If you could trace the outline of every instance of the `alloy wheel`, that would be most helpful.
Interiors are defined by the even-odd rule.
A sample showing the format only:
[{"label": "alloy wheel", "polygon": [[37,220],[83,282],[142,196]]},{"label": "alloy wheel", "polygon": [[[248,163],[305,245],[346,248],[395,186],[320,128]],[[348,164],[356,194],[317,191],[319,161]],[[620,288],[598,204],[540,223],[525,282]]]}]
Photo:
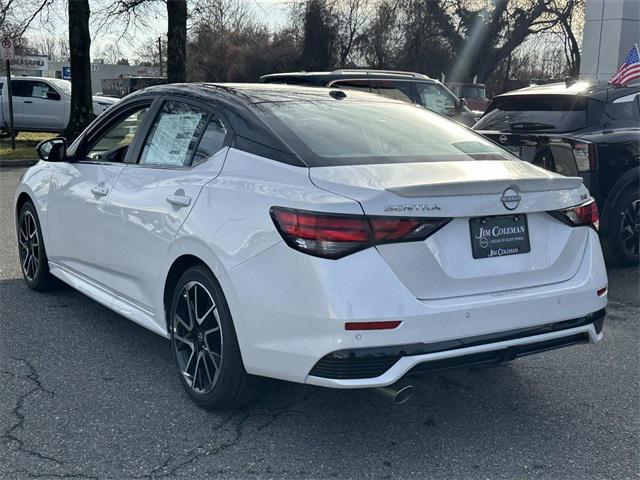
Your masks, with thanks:
[{"label": "alloy wheel", "polygon": [[185,284],[180,292],[173,316],[173,329],[174,347],[180,370],[186,382],[193,391],[199,394],[209,393],[217,383],[222,362],[222,346],[223,342],[220,319],[217,307],[210,292],[202,283],[191,281]]},{"label": "alloy wheel", "polygon": [[20,222],[19,229],[20,260],[23,273],[29,282],[34,281],[38,273],[40,253],[40,241],[36,221],[34,216],[28,209],[23,215]]},{"label": "alloy wheel", "polygon": [[637,199],[630,203],[627,209],[622,212],[621,228],[620,233],[620,237],[622,245],[630,255],[638,255],[640,248],[640,199]]}]

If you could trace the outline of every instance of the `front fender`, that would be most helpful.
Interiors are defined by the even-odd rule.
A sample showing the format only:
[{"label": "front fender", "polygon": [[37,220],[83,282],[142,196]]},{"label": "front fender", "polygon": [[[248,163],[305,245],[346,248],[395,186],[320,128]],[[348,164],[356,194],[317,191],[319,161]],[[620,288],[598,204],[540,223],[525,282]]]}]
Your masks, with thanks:
[{"label": "front fender", "polygon": [[27,170],[23,175],[16,189],[13,206],[14,220],[17,226],[18,208],[18,203],[22,196],[27,195],[35,206],[39,221],[42,230],[43,240],[46,247],[49,237],[48,212],[48,201],[50,188],[51,172],[47,163],[41,161]]}]

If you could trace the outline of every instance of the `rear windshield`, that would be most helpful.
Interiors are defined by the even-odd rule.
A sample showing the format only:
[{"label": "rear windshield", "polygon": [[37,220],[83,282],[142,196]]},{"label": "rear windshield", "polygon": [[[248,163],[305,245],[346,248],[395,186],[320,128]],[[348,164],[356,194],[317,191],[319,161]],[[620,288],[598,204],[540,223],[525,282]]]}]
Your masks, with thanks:
[{"label": "rear windshield", "polygon": [[306,101],[266,103],[256,105],[259,114],[275,131],[310,167],[319,166],[479,160],[516,160],[514,156],[486,139],[459,124],[416,106],[399,103],[365,102],[353,102],[346,100]]},{"label": "rear windshield", "polygon": [[494,99],[487,112],[473,128],[477,130],[519,131],[566,132],[585,128],[587,124],[587,102],[585,97],[573,95],[569,96],[553,95],[541,96],[529,95],[501,97]]}]

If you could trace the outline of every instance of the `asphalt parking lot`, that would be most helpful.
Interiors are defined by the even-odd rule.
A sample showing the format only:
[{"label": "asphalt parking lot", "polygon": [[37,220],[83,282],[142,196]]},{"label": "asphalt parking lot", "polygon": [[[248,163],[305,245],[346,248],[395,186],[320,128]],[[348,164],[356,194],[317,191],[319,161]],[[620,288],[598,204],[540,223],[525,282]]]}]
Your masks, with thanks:
[{"label": "asphalt parking lot", "polygon": [[521,359],[496,368],[441,372],[416,382],[417,393],[409,403],[397,407],[375,391],[337,391],[274,381],[254,406],[221,414],[202,411],[193,405],[182,390],[174,369],[168,342],[67,287],[46,295],[32,292],[22,283],[15,244],[12,199],[22,169],[2,168],[0,178],[0,478],[287,478],[384,478],[573,479],[636,478],[640,475],[640,346],[639,269],[610,269],[610,299],[603,343],[567,348]]}]

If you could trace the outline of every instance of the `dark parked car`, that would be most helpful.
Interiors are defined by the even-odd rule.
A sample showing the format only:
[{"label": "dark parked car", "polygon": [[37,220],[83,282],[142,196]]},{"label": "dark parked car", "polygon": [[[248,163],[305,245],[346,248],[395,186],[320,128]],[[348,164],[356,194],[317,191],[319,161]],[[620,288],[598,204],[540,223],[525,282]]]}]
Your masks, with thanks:
[{"label": "dark parked car", "polygon": [[416,104],[435,112],[456,120],[468,126],[473,126],[481,116],[481,112],[472,112],[467,106],[466,101],[459,99],[446,87],[440,82],[425,75],[411,72],[353,69],[355,70],[338,70],[330,72],[298,72],[271,74],[262,76],[259,81],[266,83],[278,83],[309,86],[332,87],[344,89],[354,89],[383,95],[390,98]]},{"label": "dark parked car", "polygon": [[527,161],[564,175],[581,176],[598,204],[601,216],[600,231],[606,256],[610,262],[624,265],[637,264],[639,260],[640,236],[640,85],[626,87],[570,82],[525,88],[494,97],[475,129]]}]

